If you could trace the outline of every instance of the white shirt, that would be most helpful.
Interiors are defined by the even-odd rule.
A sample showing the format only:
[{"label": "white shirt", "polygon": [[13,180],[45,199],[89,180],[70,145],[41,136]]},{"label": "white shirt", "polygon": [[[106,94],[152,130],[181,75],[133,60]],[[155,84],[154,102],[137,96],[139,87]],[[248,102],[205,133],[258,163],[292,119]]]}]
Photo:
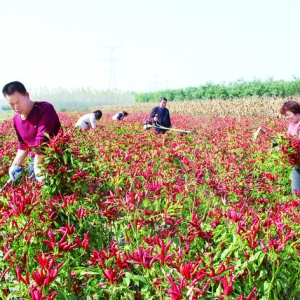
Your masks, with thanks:
[{"label": "white shirt", "polygon": [[89,114],[83,115],[83,116],[79,118],[79,119],[75,125],[75,127],[79,127],[84,130],[88,128],[90,125],[92,128],[96,128],[96,121],[94,112]]},{"label": "white shirt", "polygon": [[112,120],[118,120],[117,118],[119,114],[123,114],[122,115],[119,120],[122,120],[123,120],[124,116],[125,115],[121,112],[116,114],[112,117]]}]

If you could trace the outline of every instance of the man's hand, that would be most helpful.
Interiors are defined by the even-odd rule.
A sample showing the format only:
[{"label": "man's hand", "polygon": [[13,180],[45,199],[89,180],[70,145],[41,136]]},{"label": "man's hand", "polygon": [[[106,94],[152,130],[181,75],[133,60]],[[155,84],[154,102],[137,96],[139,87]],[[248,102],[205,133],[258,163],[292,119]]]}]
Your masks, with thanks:
[{"label": "man's hand", "polygon": [[40,167],[35,167],[34,169],[34,173],[35,177],[38,182],[44,182],[44,176],[41,176],[42,171]]},{"label": "man's hand", "polygon": [[158,114],[157,113],[153,119],[155,123],[156,122],[158,121]]},{"label": "man's hand", "polygon": [[21,174],[22,168],[20,166],[16,166],[14,165],[9,168],[9,174],[10,180],[14,182],[15,181],[21,176]]}]

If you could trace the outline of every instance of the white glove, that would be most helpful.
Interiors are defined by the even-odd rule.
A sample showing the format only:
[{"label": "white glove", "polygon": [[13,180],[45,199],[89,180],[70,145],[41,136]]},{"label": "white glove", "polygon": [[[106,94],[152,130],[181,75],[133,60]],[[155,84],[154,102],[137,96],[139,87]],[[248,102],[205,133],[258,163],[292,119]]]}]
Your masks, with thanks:
[{"label": "white glove", "polygon": [[10,180],[14,182],[15,181],[21,176],[21,174],[22,168],[20,166],[16,166],[14,165],[9,168],[9,174]]},{"label": "white glove", "polygon": [[35,167],[34,170],[35,177],[38,182],[43,182],[44,180],[44,176],[39,176],[42,172],[41,168],[39,167]]}]

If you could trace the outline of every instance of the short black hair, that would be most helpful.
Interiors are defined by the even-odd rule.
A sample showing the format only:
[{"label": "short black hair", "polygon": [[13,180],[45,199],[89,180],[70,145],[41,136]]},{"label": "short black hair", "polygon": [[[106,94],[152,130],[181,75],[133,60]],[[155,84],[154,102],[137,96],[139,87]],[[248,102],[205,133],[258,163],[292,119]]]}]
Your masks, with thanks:
[{"label": "short black hair", "polygon": [[26,95],[27,91],[25,87],[21,82],[17,81],[13,81],[13,82],[8,83],[3,87],[2,92],[5,98],[6,95],[10,96],[16,92],[17,92],[23,95]]},{"label": "short black hair", "polygon": [[167,98],[163,97],[161,97],[160,100],[160,102],[164,100],[167,101]]},{"label": "short black hair", "polygon": [[125,111],[123,111],[123,115],[126,116],[129,114]]},{"label": "short black hair", "polygon": [[95,115],[95,119],[98,120],[102,117],[102,112],[99,110],[97,110],[93,112]]}]

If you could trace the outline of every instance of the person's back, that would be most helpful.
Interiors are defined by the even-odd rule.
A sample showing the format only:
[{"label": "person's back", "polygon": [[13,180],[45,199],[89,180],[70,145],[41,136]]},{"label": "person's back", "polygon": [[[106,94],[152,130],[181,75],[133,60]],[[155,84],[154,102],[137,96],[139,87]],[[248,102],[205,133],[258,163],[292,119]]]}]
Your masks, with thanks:
[{"label": "person's back", "polygon": [[77,122],[76,121],[75,127],[78,127],[84,130],[88,129],[90,127],[94,129],[96,128],[96,121],[101,119],[100,118],[102,117],[102,112],[99,110],[97,110],[92,113],[86,114],[80,117]]},{"label": "person's back", "polygon": [[112,117],[112,120],[117,121],[117,120],[121,121],[125,119],[124,118],[129,114],[125,111],[121,112],[120,112],[116,114]]}]

